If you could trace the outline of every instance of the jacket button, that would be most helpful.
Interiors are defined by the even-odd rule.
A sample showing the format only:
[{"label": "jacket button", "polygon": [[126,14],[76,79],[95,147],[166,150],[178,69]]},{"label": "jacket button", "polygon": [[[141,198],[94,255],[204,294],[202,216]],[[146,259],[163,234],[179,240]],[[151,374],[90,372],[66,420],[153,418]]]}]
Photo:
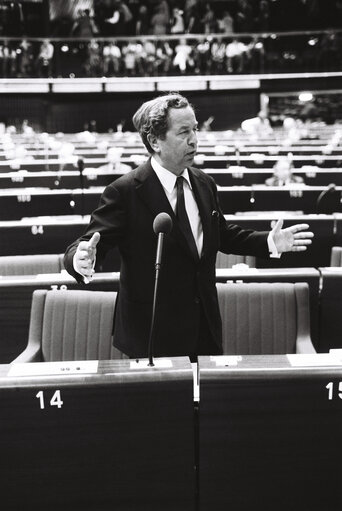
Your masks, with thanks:
[{"label": "jacket button", "polygon": [[196,303],[194,304],[199,304],[200,302],[200,301],[199,297],[195,297],[194,301]]}]

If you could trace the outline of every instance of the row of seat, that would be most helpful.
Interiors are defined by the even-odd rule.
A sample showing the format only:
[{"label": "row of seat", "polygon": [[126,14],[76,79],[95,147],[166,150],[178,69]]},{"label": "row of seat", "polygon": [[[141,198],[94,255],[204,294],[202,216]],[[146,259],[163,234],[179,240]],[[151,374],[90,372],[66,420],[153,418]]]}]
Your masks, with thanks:
[{"label": "row of seat", "polygon": [[[26,188],[1,190],[0,195],[0,215],[3,220],[19,220],[25,217],[31,217],[43,215],[81,215],[90,214],[98,205],[104,187],[97,186],[89,189],[58,189],[50,190],[43,188],[28,189]],[[247,186],[219,187],[218,192],[223,214],[234,214],[238,212],[251,211],[255,212],[264,211],[300,211],[305,214],[310,214],[322,212],[317,204],[318,198],[327,188],[323,186],[290,187],[270,187],[261,185]],[[341,212],[341,197],[342,187],[337,187],[327,206],[327,213]]]},{"label": "row of seat", "polygon": [[[62,189],[88,188],[94,186],[106,186],[123,174],[105,170],[90,168],[84,171],[82,179],[78,170],[67,170],[59,171],[55,170],[27,171],[16,171],[0,173],[0,189],[3,190],[13,188],[19,189],[23,188],[40,187],[52,189],[64,188]],[[205,169],[205,172],[213,177],[219,186],[242,186],[263,185],[267,179],[273,175],[272,169],[248,169],[241,166],[232,167],[225,169]],[[295,174],[303,178],[305,184],[309,186],[326,186],[331,183],[333,183],[338,186],[342,186],[342,173],[340,169],[323,169],[303,167],[295,170]],[[296,186],[292,186],[292,189],[300,189],[304,186],[301,184]]]},{"label": "row of seat", "polygon": [[[309,295],[310,321],[310,336],[317,352],[327,352],[331,348],[341,347],[342,327],[340,320],[340,310],[342,302],[342,267],[312,268],[284,268],[266,269],[246,268],[240,265],[233,268],[217,268],[216,273],[217,286],[235,283],[258,283],[262,284],[273,283],[305,284],[308,288]],[[119,281],[119,273],[96,273],[91,283],[86,287],[76,282],[71,276],[63,272],[59,274],[42,274],[35,276],[29,275],[0,277],[0,327],[1,331],[0,354],[0,363],[9,363],[25,349],[29,329],[32,300],[32,296],[35,290],[68,290],[112,292],[118,291]],[[238,320],[244,325],[245,318],[242,313]],[[229,321],[233,323],[237,320],[233,317]],[[231,334],[228,328],[227,335]]]},{"label": "row of seat", "polygon": [[[307,283],[247,283],[224,284],[217,284],[219,301],[223,327],[223,354],[254,354],[316,353],[310,335],[310,319],[309,288]],[[13,363],[24,362],[107,359],[123,358],[123,355],[112,347],[112,330],[116,297],[116,292],[77,290],[36,290],[33,294],[28,342],[26,349],[15,359]]]}]

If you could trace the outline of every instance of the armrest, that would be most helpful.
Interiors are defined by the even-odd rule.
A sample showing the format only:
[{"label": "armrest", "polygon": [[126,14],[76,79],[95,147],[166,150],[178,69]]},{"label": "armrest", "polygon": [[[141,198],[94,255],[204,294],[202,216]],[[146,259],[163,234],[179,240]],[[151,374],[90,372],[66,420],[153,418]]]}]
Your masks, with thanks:
[{"label": "armrest", "polygon": [[41,353],[41,348],[40,344],[35,344],[31,343],[31,344],[27,346],[23,352],[11,362],[11,364],[16,363],[42,362]]},{"label": "armrest", "polygon": [[310,337],[308,336],[299,336],[297,340],[297,344],[296,351],[297,354],[309,354],[316,353],[316,350],[313,345]]}]

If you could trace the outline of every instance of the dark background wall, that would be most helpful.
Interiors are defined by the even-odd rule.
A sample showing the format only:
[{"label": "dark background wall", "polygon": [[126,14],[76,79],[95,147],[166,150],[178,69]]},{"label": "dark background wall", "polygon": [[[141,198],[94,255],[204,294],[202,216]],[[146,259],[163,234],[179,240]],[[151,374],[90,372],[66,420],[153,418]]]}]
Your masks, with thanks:
[{"label": "dark background wall", "polygon": [[[115,129],[120,121],[125,120],[124,130],[134,130],[131,121],[132,116],[142,102],[154,97],[159,93],[145,93],[105,93],[89,94],[85,93],[59,94],[54,93],[43,95],[28,94],[18,95],[6,94],[0,95],[0,121],[18,126],[22,123],[23,119],[27,119],[34,128],[38,131],[59,132],[77,132],[86,129],[89,122],[95,119],[97,131],[104,132],[110,129]],[[250,91],[186,92],[185,94],[195,107],[199,124],[214,115],[213,129],[221,130],[237,128],[244,119],[255,115],[260,108],[259,97],[259,91]]]}]

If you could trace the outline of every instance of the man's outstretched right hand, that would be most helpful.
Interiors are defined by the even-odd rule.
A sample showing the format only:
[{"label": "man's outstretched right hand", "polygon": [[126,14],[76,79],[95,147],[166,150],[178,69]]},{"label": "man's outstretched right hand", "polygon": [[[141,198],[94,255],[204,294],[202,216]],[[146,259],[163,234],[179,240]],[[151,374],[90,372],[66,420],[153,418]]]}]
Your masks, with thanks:
[{"label": "man's outstretched right hand", "polygon": [[89,241],[81,241],[78,246],[73,259],[73,265],[75,270],[84,277],[84,282],[88,284],[92,277],[95,272],[94,268],[96,259],[96,249],[97,245],[100,240],[100,232],[95,232]]}]

